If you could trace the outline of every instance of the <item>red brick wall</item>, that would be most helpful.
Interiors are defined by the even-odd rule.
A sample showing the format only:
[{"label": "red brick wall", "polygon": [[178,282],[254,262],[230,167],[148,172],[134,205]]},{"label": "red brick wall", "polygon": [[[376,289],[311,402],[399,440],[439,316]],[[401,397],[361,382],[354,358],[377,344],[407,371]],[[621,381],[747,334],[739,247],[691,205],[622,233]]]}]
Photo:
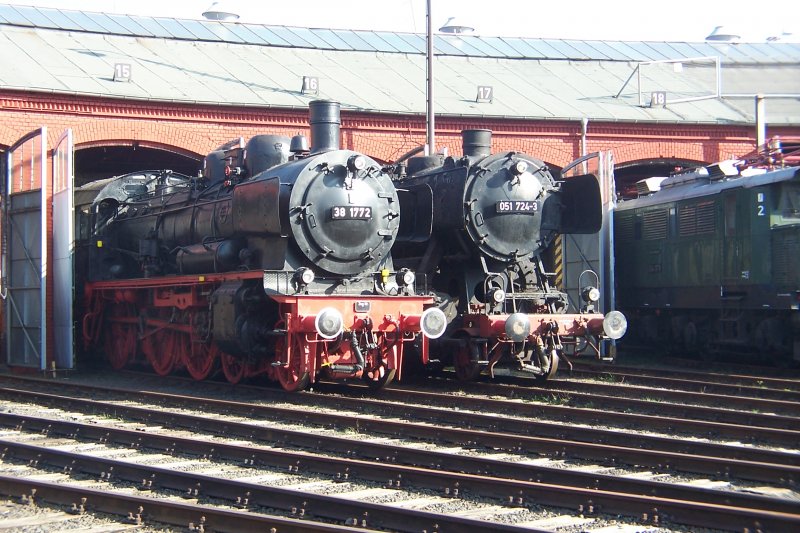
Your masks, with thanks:
[{"label": "red brick wall", "polygon": [[[72,128],[77,149],[101,145],[128,144],[135,141],[141,146],[170,149],[184,154],[200,157],[231,139],[265,133],[292,135],[299,133],[308,134],[307,109],[270,109],[148,102],[131,100],[66,96],[25,92],[0,92],[0,146],[8,146],[27,132],[47,124],[51,146],[64,128]],[[696,125],[668,125],[590,122],[588,126],[588,151],[613,150],[617,164],[655,158],[675,158],[711,162],[750,152],[755,146],[755,127]],[[460,130],[468,128],[485,128],[493,130],[493,151],[513,150],[526,152],[560,168],[580,154],[580,123],[576,121],[525,121],[506,119],[460,119],[437,116],[437,148],[446,147],[455,155],[461,152]],[[384,161],[390,161],[426,141],[424,116],[383,115],[348,112],[344,110],[342,129],[343,147],[361,151]],[[800,135],[800,128],[771,128],[769,134]]]}]

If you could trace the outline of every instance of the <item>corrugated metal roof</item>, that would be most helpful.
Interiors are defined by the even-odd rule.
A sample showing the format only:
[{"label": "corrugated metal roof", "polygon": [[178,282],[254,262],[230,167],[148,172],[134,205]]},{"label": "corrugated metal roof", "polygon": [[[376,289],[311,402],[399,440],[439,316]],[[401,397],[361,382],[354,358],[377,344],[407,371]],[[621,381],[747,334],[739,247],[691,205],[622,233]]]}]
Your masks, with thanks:
[{"label": "corrugated metal roof", "polygon": [[[197,20],[119,15],[0,4],[0,23],[28,27],[113,34],[127,36],[218,42],[332,50],[426,54],[425,35],[385,31],[339,30]],[[436,34],[434,40],[436,55],[508,58],[634,61],[646,61],[722,55],[727,63],[797,63],[800,59],[800,44],[742,43],[731,46],[703,42],[685,43],[596,41],[495,37]]]},{"label": "corrugated metal roof", "polygon": [[[306,107],[310,100],[321,97],[340,101],[345,109],[422,115],[425,109],[425,38],[417,34],[315,29],[98,14],[0,5],[0,88],[157,100],[271,107]],[[800,45],[775,43],[716,47],[703,43],[638,43],[437,36],[440,54],[436,58],[436,113],[441,115],[538,119],[579,119],[585,117],[602,121],[685,122],[726,124],[754,122],[754,103],[748,96],[672,104],[664,108],[639,107],[639,88],[648,98],[651,90],[667,91],[669,101],[711,94],[717,88],[713,61],[701,65],[687,62],[677,72],[671,64],[649,65],[617,95],[640,62],[711,55],[710,50],[724,51],[722,93],[800,93]],[[770,123],[800,125],[800,101],[796,98],[768,99],[767,110]],[[301,95],[302,76],[317,76],[321,83],[319,96]],[[115,63],[131,64],[132,81],[124,83],[112,81]],[[492,85],[495,97],[491,103],[476,103],[478,85]]]}]

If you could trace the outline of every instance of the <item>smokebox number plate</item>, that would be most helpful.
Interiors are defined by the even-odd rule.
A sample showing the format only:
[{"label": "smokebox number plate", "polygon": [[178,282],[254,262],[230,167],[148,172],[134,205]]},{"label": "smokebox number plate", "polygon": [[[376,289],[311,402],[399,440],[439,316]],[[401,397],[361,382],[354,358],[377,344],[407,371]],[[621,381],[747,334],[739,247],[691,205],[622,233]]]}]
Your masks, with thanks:
[{"label": "smokebox number plate", "polygon": [[333,206],[331,209],[331,218],[334,220],[368,220],[372,218],[372,208],[367,206]]},{"label": "smokebox number plate", "polygon": [[534,213],[538,211],[538,203],[535,201],[500,201],[496,202],[496,213]]}]

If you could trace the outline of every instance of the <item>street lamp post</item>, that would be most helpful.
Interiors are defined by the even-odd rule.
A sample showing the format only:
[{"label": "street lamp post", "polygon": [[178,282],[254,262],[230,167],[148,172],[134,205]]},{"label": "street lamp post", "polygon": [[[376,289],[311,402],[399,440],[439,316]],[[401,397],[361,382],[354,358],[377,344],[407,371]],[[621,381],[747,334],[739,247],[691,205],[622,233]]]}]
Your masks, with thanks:
[{"label": "street lamp post", "polygon": [[434,108],[433,104],[434,100],[433,65],[433,48],[432,15],[431,10],[432,0],[426,0],[426,24],[427,48],[426,52],[427,68],[426,115],[426,155],[433,155],[435,152],[435,135],[434,131],[435,127]]},{"label": "street lamp post", "polygon": [[[432,155],[436,152],[435,139],[434,92],[434,48],[432,18],[432,0],[426,0],[426,27],[427,47],[426,51],[427,73],[426,108],[426,146],[425,155]],[[461,24],[455,21],[454,17],[450,17],[444,25],[438,31],[451,34],[461,34],[473,32],[475,28]]]}]

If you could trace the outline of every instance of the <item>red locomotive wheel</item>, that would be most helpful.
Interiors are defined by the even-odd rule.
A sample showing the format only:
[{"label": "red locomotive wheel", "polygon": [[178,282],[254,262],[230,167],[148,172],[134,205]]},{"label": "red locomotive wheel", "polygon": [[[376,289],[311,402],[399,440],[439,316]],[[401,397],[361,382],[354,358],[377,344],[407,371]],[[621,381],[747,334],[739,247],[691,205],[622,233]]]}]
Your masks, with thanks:
[{"label": "red locomotive wheel", "polygon": [[458,378],[463,381],[473,381],[477,379],[481,372],[481,366],[472,358],[471,353],[476,348],[470,343],[468,335],[459,337],[459,346],[454,355],[454,367]]},{"label": "red locomotive wheel", "polygon": [[193,379],[198,380],[204,380],[216,372],[219,362],[219,349],[212,339],[207,338],[207,313],[193,313],[190,318],[192,329],[192,335],[182,335],[181,340],[184,344],[182,348],[182,362]]},{"label": "red locomotive wheel", "polygon": [[[213,342],[209,343],[203,343],[195,341],[190,341],[192,345],[183,351],[183,362],[189,374],[196,380],[205,380],[215,372],[218,366],[219,360],[219,349]],[[185,334],[183,337],[188,338]]]},{"label": "red locomotive wheel", "polygon": [[241,359],[220,351],[219,354],[219,358],[221,362],[223,373],[228,381],[233,384],[237,384],[244,378],[247,367],[246,362]]},{"label": "red locomotive wheel", "polygon": [[165,376],[171,373],[180,359],[180,354],[181,344],[179,338],[182,334],[180,332],[166,328],[162,328],[145,337],[142,346],[143,351],[148,361],[154,370],[158,375]]},{"label": "red locomotive wheel", "polygon": [[133,319],[138,315],[135,306],[128,304],[120,304],[109,307],[109,321],[105,336],[105,351],[111,365],[116,370],[122,369],[133,361],[137,353],[137,325],[135,321],[131,322],[117,321],[121,319]]},{"label": "red locomotive wheel", "polygon": [[[308,386],[310,382],[310,377],[308,372],[300,372],[299,370],[303,365],[303,360],[309,349],[308,345],[302,342],[302,337],[295,335],[291,335],[294,349],[292,351],[291,357],[287,365],[275,367],[275,373],[284,390],[291,392],[305,390]],[[287,338],[283,337],[277,340],[276,345],[276,354],[283,362],[287,356],[285,347]]]},{"label": "red locomotive wheel", "polygon": [[122,369],[132,361],[136,352],[136,326],[132,324],[128,324],[116,322],[112,322],[106,332],[105,345],[105,351],[112,368],[118,370]]}]

